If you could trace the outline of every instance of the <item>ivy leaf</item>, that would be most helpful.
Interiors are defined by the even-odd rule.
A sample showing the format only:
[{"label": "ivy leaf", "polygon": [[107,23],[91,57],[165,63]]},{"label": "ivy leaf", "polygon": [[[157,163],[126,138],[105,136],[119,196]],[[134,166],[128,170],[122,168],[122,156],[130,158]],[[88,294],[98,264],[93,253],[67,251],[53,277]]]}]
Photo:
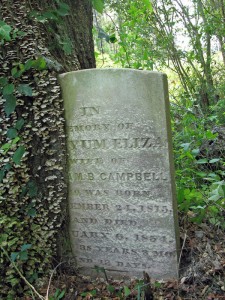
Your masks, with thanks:
[{"label": "ivy leaf", "polygon": [[8,235],[9,234],[1,234],[0,237],[0,244],[1,244],[6,241],[7,241]]},{"label": "ivy leaf", "polygon": [[4,108],[7,116],[8,116],[15,110],[16,104],[16,98],[15,96],[11,94],[12,95],[5,95],[4,97],[6,101],[4,105]]},{"label": "ivy leaf", "polygon": [[11,260],[14,262],[18,256],[19,254],[19,252],[12,252],[11,255]]},{"label": "ivy leaf", "polygon": [[18,91],[22,94],[26,96],[32,96],[32,88],[27,84],[20,84],[18,87]]},{"label": "ivy leaf", "polygon": [[33,62],[33,67],[38,70],[42,70],[46,69],[47,65],[45,59],[42,57],[37,58],[39,59],[35,59],[37,60]]},{"label": "ivy leaf", "polygon": [[45,12],[42,16],[39,17],[43,17],[47,20],[53,20],[58,21],[58,18],[56,14],[55,15],[55,11],[49,11]]},{"label": "ivy leaf", "polygon": [[5,172],[6,172],[5,168],[1,168],[3,169],[0,169],[0,184],[2,182],[5,176]]},{"label": "ivy leaf", "polygon": [[0,86],[4,86],[8,84],[8,81],[6,77],[0,77]]},{"label": "ivy leaf", "polygon": [[0,149],[5,151],[6,152],[10,149],[11,145],[10,143],[6,143],[2,145]]},{"label": "ivy leaf", "polygon": [[27,211],[27,215],[31,217],[35,217],[37,213],[35,208],[31,208]]},{"label": "ivy leaf", "polygon": [[0,22],[0,40],[2,39],[8,41],[12,40],[11,39],[10,34],[12,30],[12,27],[6,24],[5,22],[1,21]]},{"label": "ivy leaf", "polygon": [[61,2],[57,3],[59,4],[59,8],[57,10],[57,14],[60,16],[65,16],[69,14],[70,7],[65,3]]},{"label": "ivy leaf", "polygon": [[13,166],[9,163],[7,163],[4,168],[5,168],[5,170],[9,171],[12,167]]},{"label": "ivy leaf", "polygon": [[21,159],[23,156],[25,152],[25,147],[23,146],[19,146],[17,150],[15,152],[12,159],[13,159],[13,162],[18,165],[19,164],[20,164]]},{"label": "ivy leaf", "polygon": [[21,118],[16,122],[15,129],[19,130],[23,127],[24,123],[25,122],[23,118]]},{"label": "ivy leaf", "polygon": [[14,78],[15,75],[18,71],[17,67],[15,67],[11,69],[11,74]]},{"label": "ivy leaf", "polygon": [[17,136],[17,137],[14,138],[12,142],[13,145],[17,143],[20,139],[21,138]]},{"label": "ivy leaf", "polygon": [[3,90],[2,94],[3,92],[3,96],[9,95],[13,94],[14,90],[14,84],[8,84],[4,86]]},{"label": "ivy leaf", "polygon": [[7,137],[11,139],[15,138],[16,137],[18,133],[16,129],[12,128],[10,128],[7,132]]},{"label": "ivy leaf", "polygon": [[31,59],[27,60],[24,66],[25,70],[27,70],[31,69],[35,61]]},{"label": "ivy leaf", "polygon": [[32,246],[32,244],[24,244],[23,246],[22,244],[21,251],[25,251],[31,248]]},{"label": "ivy leaf", "polygon": [[38,190],[37,186],[34,181],[30,181],[29,183],[28,181],[27,187],[28,191],[28,195],[32,198],[36,196],[37,196]]},{"label": "ivy leaf", "polygon": [[22,251],[19,253],[19,257],[22,261],[26,261],[28,259],[28,255],[27,251]]},{"label": "ivy leaf", "polygon": [[104,5],[104,0],[92,0],[93,8],[98,12],[102,14],[103,13]]}]

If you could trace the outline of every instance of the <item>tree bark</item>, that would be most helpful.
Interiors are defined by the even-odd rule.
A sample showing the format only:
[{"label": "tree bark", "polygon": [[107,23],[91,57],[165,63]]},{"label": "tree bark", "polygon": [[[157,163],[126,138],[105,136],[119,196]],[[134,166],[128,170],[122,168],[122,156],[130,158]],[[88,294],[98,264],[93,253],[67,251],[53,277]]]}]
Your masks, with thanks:
[{"label": "tree bark", "polygon": [[[48,269],[57,250],[57,235],[67,219],[66,204],[67,191],[65,134],[64,129],[63,105],[57,80],[58,73],[95,67],[94,50],[92,35],[92,9],[90,0],[64,0],[69,6],[68,16],[63,17],[58,16],[58,20],[48,20],[44,23],[39,22],[31,13],[41,15],[50,10],[57,10],[56,0],[0,0],[0,18],[13,28],[23,32],[23,36],[17,36],[0,47],[0,77],[5,77],[16,86],[20,84],[28,84],[32,89],[32,96],[27,96],[16,93],[17,101],[16,110],[7,118],[4,109],[4,99],[0,97],[0,116],[1,140],[3,144],[8,142],[7,131],[15,126],[18,120],[24,118],[24,126],[19,132],[20,141],[0,160],[0,170],[8,161],[12,162],[12,156],[17,146],[25,146],[26,151],[19,165],[12,164],[12,168],[6,175],[0,186],[1,193],[0,214],[4,221],[2,230],[8,231],[8,240],[19,240],[10,246],[6,244],[6,250],[9,254],[18,251],[23,244],[32,244],[29,259],[21,263],[20,267],[28,277],[35,273],[44,275]],[[18,279],[18,283],[11,286],[7,273],[11,267],[7,259],[3,257],[0,268],[0,277],[6,281],[0,284],[0,299],[11,293],[13,297],[18,294],[25,295],[23,284]],[[41,58],[46,61],[47,69],[39,71],[32,69],[25,72],[18,78],[12,78],[11,69],[22,64],[31,59]],[[17,224],[14,230],[8,230],[11,220],[16,220]],[[66,55],[65,47],[67,40],[70,50]],[[33,213],[32,217],[28,214],[31,209]]]}]

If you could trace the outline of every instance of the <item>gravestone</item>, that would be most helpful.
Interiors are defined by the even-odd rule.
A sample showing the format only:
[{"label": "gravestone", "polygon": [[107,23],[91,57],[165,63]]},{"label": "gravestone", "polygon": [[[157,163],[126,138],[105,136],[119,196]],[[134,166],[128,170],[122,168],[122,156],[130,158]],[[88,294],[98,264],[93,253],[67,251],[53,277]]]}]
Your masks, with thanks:
[{"label": "gravestone", "polygon": [[67,137],[68,163],[70,235],[73,254],[76,259],[76,266],[86,274],[91,274],[95,266],[102,267],[115,278],[123,275],[134,276],[141,276],[144,270],[152,277],[159,279],[176,278],[178,274],[177,256],[178,242],[178,232],[171,139],[168,96],[166,75],[161,73],[126,69],[93,69],[71,72],[60,75],[60,82],[64,101]]}]

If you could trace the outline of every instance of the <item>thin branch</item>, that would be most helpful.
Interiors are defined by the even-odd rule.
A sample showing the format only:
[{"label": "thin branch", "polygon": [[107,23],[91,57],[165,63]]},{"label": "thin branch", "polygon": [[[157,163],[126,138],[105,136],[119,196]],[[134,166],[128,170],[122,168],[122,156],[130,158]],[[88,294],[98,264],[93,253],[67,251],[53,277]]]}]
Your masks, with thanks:
[{"label": "thin branch", "polygon": [[45,300],[48,300],[49,298],[49,291],[53,275],[54,275],[54,273],[59,266],[64,263],[66,262],[62,262],[58,264],[53,270],[50,277],[46,293]]},{"label": "thin branch", "polygon": [[186,232],[185,234],[183,244],[181,249],[179,258],[178,265],[180,267],[181,258],[184,247],[186,242],[187,236]]}]

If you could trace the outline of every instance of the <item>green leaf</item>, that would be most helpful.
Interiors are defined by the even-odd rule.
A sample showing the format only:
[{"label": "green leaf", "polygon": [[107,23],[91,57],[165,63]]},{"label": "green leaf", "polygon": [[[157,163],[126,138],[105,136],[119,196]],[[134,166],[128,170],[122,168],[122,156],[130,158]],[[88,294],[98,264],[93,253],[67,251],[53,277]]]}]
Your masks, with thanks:
[{"label": "green leaf", "polygon": [[1,244],[6,241],[7,241],[8,235],[9,234],[1,234],[0,237],[0,244]]},{"label": "green leaf", "polygon": [[220,158],[214,158],[216,159],[212,159],[208,162],[212,164],[213,163],[220,161]]},{"label": "green leaf", "polygon": [[98,12],[102,14],[103,13],[104,5],[104,0],[92,0],[93,8]]},{"label": "green leaf", "polygon": [[23,63],[22,65],[20,62],[19,67],[22,72],[24,72],[25,71],[25,67]]},{"label": "green leaf", "polygon": [[205,133],[207,139],[215,139],[218,135],[218,133],[213,134],[215,133],[213,133],[209,130],[208,129]]},{"label": "green leaf", "polygon": [[60,43],[62,45],[63,51],[66,53],[64,54],[70,55],[72,52],[73,47],[70,39],[67,38]]},{"label": "green leaf", "polygon": [[5,168],[1,168],[3,169],[0,169],[0,184],[2,182],[5,176],[6,171]]},{"label": "green leaf", "polygon": [[193,149],[191,152],[192,154],[196,156],[197,155],[199,154],[200,150],[201,149]]},{"label": "green leaf", "polygon": [[204,177],[208,174],[204,172],[196,172],[196,176],[197,175],[203,178]]},{"label": "green leaf", "polygon": [[57,300],[58,298],[58,300],[63,298],[65,294],[66,291],[64,289],[58,296]]},{"label": "green leaf", "polygon": [[45,12],[42,16],[39,17],[43,17],[48,20],[53,20],[58,21],[58,17],[55,12],[56,11],[49,11]]},{"label": "green leaf", "polygon": [[6,143],[2,145],[0,149],[6,151],[6,152],[10,149],[11,145],[10,143]]},{"label": "green leaf", "polygon": [[208,163],[208,160],[206,159],[199,159],[201,160],[197,160],[196,163],[199,164],[203,164]]},{"label": "green leaf", "polygon": [[29,183],[28,181],[27,187],[28,191],[28,195],[32,198],[36,196],[37,196],[38,190],[37,186],[34,181],[30,181]]},{"label": "green leaf", "polygon": [[182,146],[185,152],[186,151],[188,150],[191,143],[185,143],[181,144],[181,148]]},{"label": "green leaf", "polygon": [[2,94],[3,92],[3,96],[9,95],[13,94],[14,90],[14,84],[10,83],[12,84],[8,84],[4,86],[3,90]]},{"label": "green leaf", "polygon": [[35,217],[37,213],[36,209],[35,208],[31,208],[27,211],[27,215],[31,217]]},{"label": "green leaf", "polygon": [[14,262],[18,256],[19,254],[19,252],[12,252],[10,258],[11,256],[11,260]]},{"label": "green leaf", "polygon": [[5,168],[5,170],[9,171],[12,167],[13,166],[9,163],[7,163],[4,168]]},{"label": "green leaf", "polygon": [[216,194],[207,199],[209,200],[216,201],[220,199],[222,197],[218,194]]},{"label": "green leaf", "polygon": [[117,42],[117,37],[116,39],[115,34],[111,34],[113,35],[110,35],[109,40],[110,43],[114,43]]},{"label": "green leaf", "polygon": [[16,97],[13,95],[5,95],[4,97],[6,101],[5,100],[4,109],[5,111],[7,116],[8,116],[15,110],[16,104]]},{"label": "green leaf", "polygon": [[154,284],[155,287],[157,288],[161,288],[162,284],[162,283],[156,281]]},{"label": "green leaf", "polygon": [[8,41],[12,40],[11,39],[10,34],[12,30],[12,27],[6,24],[5,22],[1,21],[0,22],[0,40],[3,40],[1,39]]},{"label": "green leaf", "polygon": [[21,138],[17,136],[17,137],[14,138],[12,142],[12,144],[16,144],[20,139]]},{"label": "green leaf", "polygon": [[115,287],[111,285],[109,285],[108,284],[107,289],[110,293],[114,293],[115,289]]},{"label": "green leaf", "polygon": [[58,8],[56,12],[57,12],[58,15],[63,17],[64,16],[69,15],[69,6],[64,3],[65,4],[60,3],[60,7]]},{"label": "green leaf", "polygon": [[40,57],[34,61],[33,66],[34,68],[38,70],[42,70],[46,69],[47,66],[46,63],[45,59],[42,57]]},{"label": "green leaf", "polygon": [[127,297],[131,294],[131,290],[126,286],[124,286],[124,293],[125,297]]},{"label": "green leaf", "polygon": [[22,244],[21,251],[25,251],[31,248],[32,246],[32,244],[24,244],[23,246]]},{"label": "green leaf", "polygon": [[22,261],[26,261],[28,258],[28,252],[26,251],[22,251],[19,253],[19,257]]},{"label": "green leaf", "polygon": [[152,4],[150,0],[143,0],[143,2],[145,6],[148,10],[151,14],[153,12],[153,8]]},{"label": "green leaf", "polygon": [[32,68],[34,64],[35,61],[31,59],[30,59],[28,60],[27,60],[24,66],[25,70],[28,70]]},{"label": "green leaf", "polygon": [[11,74],[14,78],[15,75],[18,71],[17,67],[15,67],[11,70]]},{"label": "green leaf", "polygon": [[90,291],[81,293],[82,298],[83,297],[86,297],[87,295],[96,296],[97,292],[96,290],[94,290]]},{"label": "green leaf", "polygon": [[24,123],[25,122],[23,118],[20,118],[16,123],[15,127],[18,131],[19,130],[23,127]]},{"label": "green leaf", "polygon": [[10,128],[7,132],[7,137],[11,139],[15,138],[16,137],[18,133],[16,129],[12,128]]},{"label": "green leaf", "polygon": [[23,156],[25,152],[25,147],[23,146],[19,146],[17,150],[15,152],[12,159],[13,159],[14,163],[18,165],[19,164],[20,164],[21,159]]},{"label": "green leaf", "polygon": [[92,290],[91,292],[90,290],[90,294],[93,296],[96,296],[97,295],[97,291],[96,290]]},{"label": "green leaf", "polygon": [[32,88],[27,84],[20,84],[18,87],[18,91],[22,94],[26,96],[32,96]]},{"label": "green leaf", "polygon": [[2,86],[2,87],[8,84],[8,81],[6,77],[0,77],[0,86]]}]

